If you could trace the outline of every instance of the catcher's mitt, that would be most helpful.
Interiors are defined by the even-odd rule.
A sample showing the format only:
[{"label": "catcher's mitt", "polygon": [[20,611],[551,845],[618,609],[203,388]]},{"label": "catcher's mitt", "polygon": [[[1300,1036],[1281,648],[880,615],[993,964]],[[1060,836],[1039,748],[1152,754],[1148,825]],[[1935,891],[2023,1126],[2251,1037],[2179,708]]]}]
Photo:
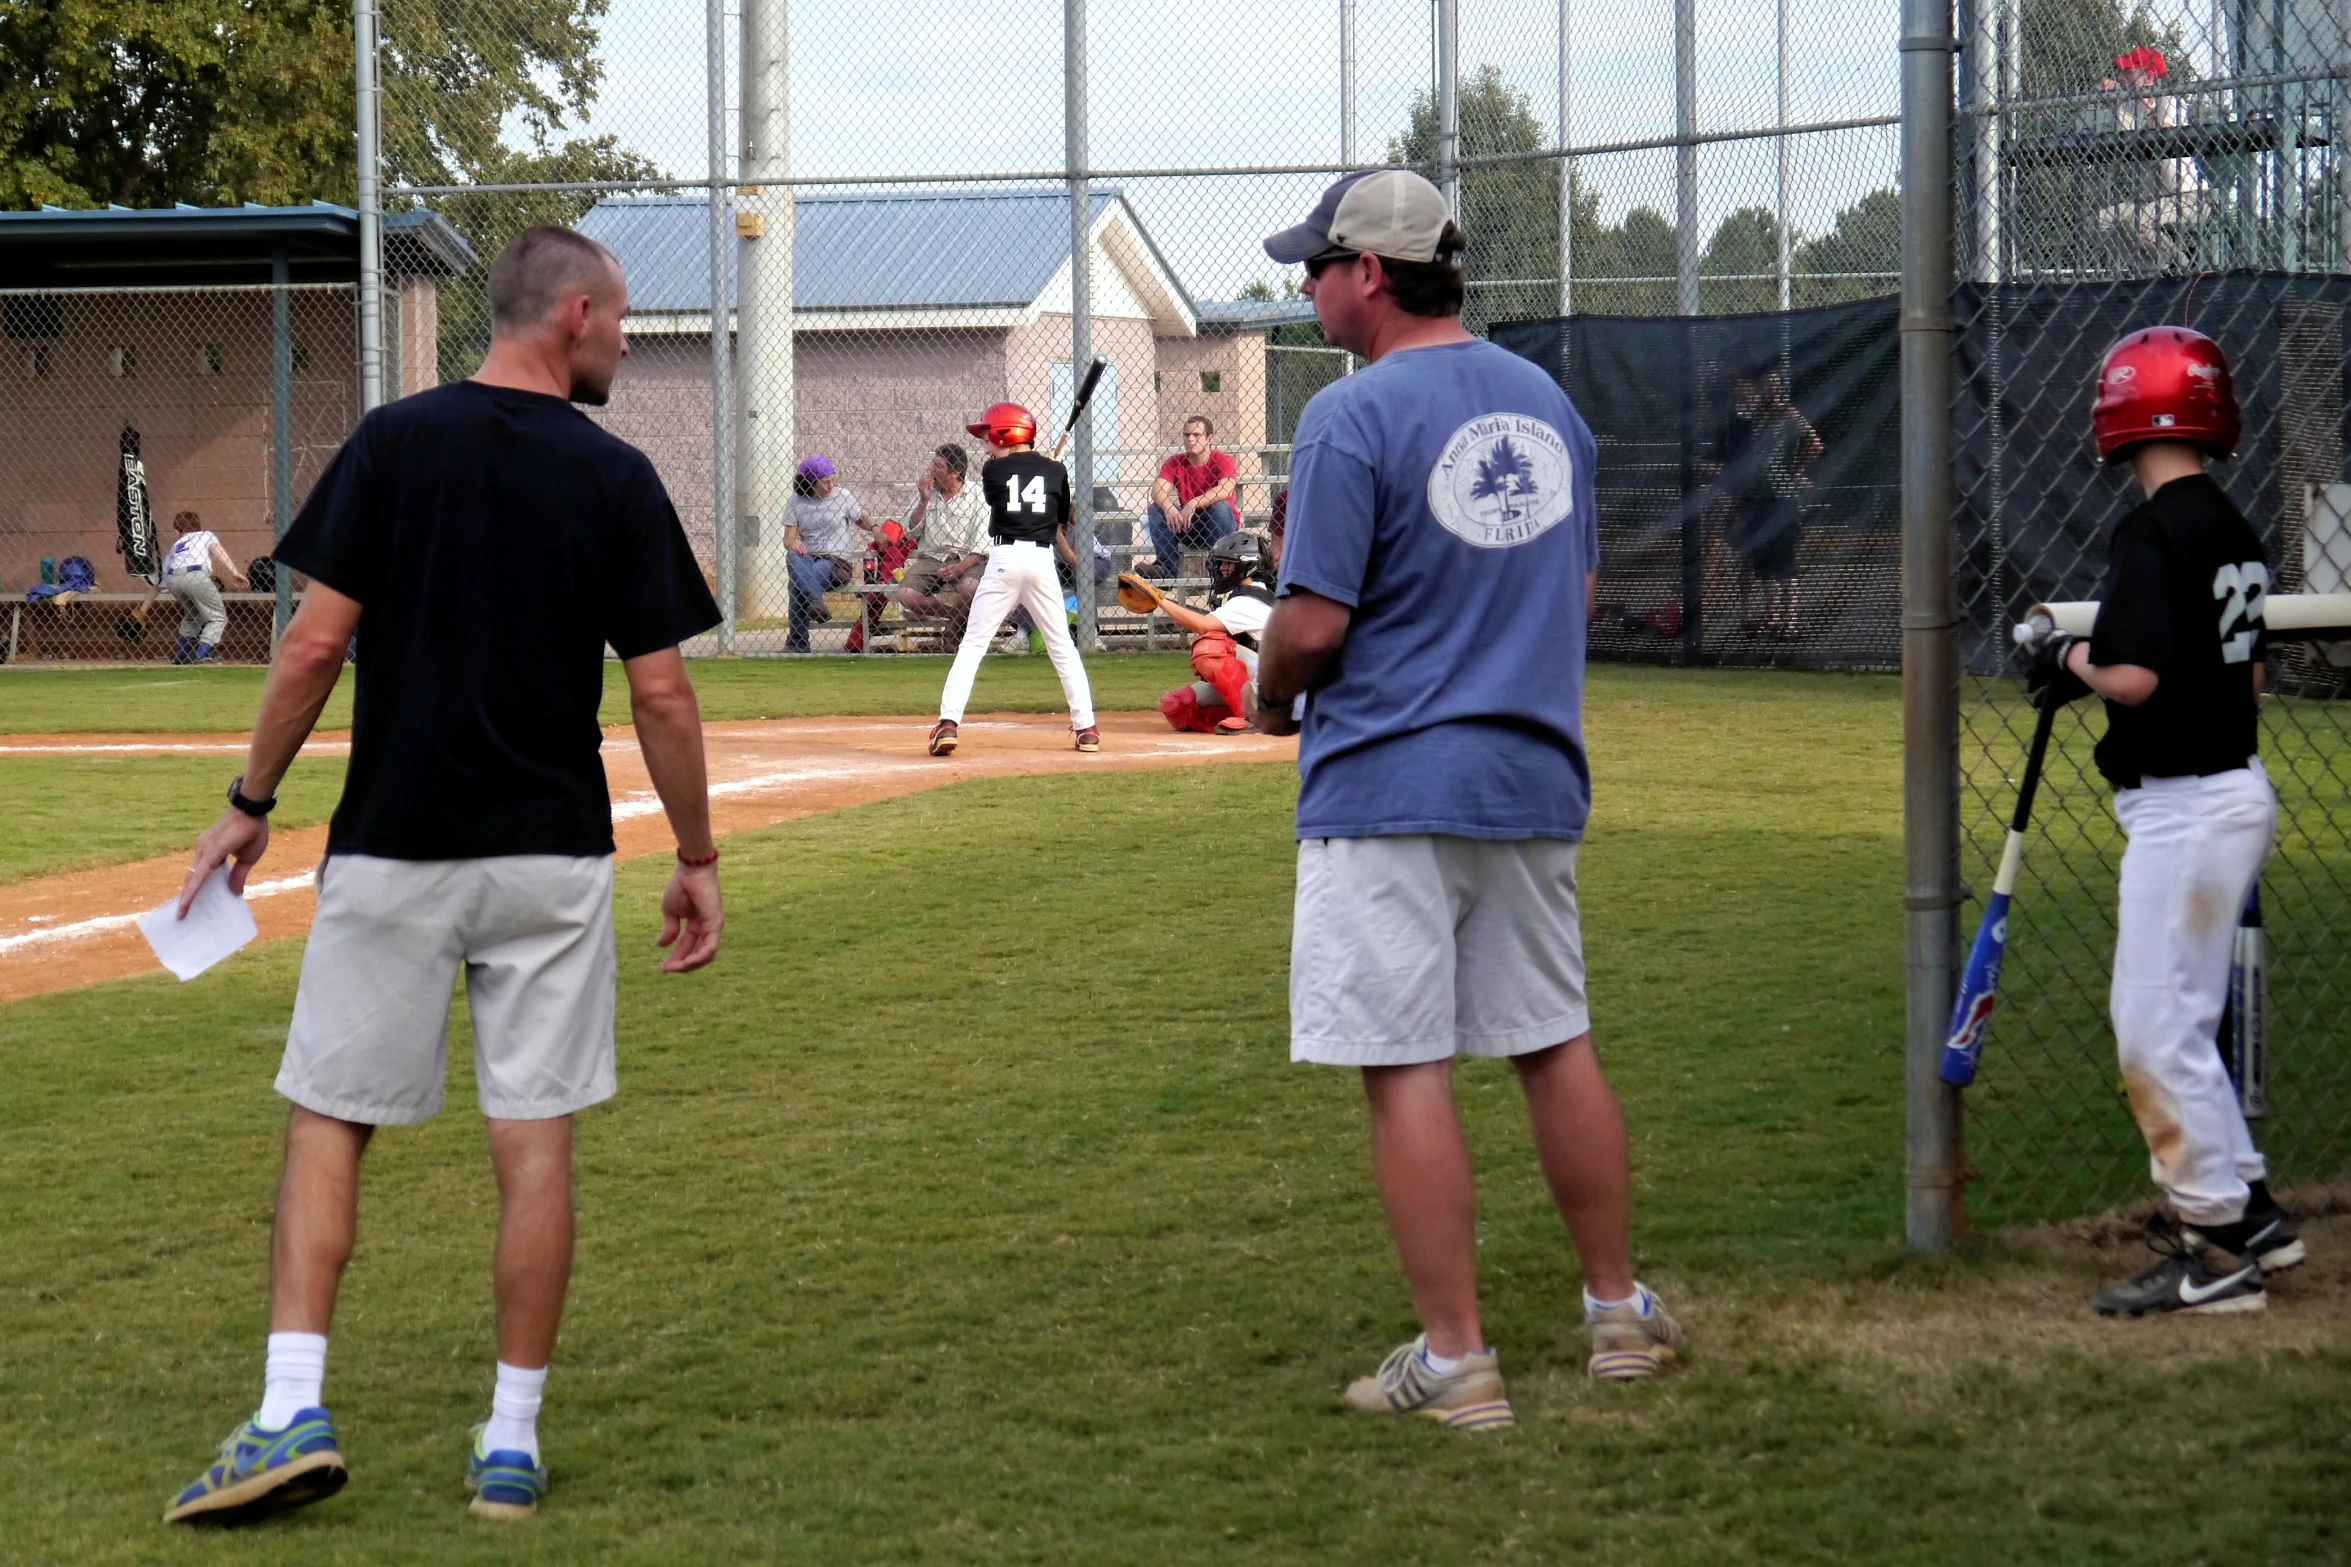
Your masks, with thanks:
[{"label": "catcher's mitt", "polygon": [[114,629],[117,637],[126,642],[136,642],[142,639],[146,628],[144,621],[135,615],[126,613],[117,619]]},{"label": "catcher's mitt", "polygon": [[1118,598],[1122,607],[1133,613],[1147,614],[1159,609],[1164,596],[1155,586],[1131,571],[1118,576]]}]

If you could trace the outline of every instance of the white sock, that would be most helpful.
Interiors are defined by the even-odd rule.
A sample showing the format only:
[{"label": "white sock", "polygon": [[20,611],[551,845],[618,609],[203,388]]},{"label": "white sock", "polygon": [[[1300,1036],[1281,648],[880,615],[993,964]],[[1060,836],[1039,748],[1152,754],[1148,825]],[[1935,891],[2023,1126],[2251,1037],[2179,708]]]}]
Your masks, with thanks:
[{"label": "white sock", "polygon": [[1634,1295],[1618,1301],[1603,1301],[1598,1299],[1586,1288],[1583,1292],[1583,1304],[1587,1319],[1602,1311],[1629,1306],[1638,1306],[1641,1316],[1649,1315],[1654,1306],[1654,1298],[1645,1286],[1637,1282]]},{"label": "white sock", "polygon": [[492,1412],[481,1443],[485,1452],[516,1451],[527,1453],[535,1463],[540,1455],[535,1423],[541,1404],[548,1368],[524,1369],[498,1362]]},{"label": "white sock", "polygon": [[283,1430],[301,1410],[320,1406],[328,1342],[326,1335],[294,1332],[268,1335],[264,1400],[254,1420],[263,1430]]},{"label": "white sock", "polygon": [[1461,1358],[1451,1358],[1438,1355],[1424,1344],[1421,1354],[1424,1361],[1432,1371],[1441,1376],[1450,1375],[1458,1371],[1463,1362]]}]

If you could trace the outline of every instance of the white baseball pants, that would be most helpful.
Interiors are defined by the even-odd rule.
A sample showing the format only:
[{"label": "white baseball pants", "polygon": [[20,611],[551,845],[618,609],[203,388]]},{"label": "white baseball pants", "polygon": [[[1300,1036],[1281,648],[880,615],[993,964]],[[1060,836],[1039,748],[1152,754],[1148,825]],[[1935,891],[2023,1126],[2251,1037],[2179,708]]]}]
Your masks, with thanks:
[{"label": "white baseball pants", "polygon": [[968,624],[942,694],[940,718],[961,723],[980,664],[995,634],[1017,606],[1025,606],[1042,636],[1070,709],[1072,727],[1081,730],[1095,725],[1088,680],[1067,626],[1066,611],[1051,549],[1043,544],[1017,542],[993,544],[972,602]]},{"label": "white baseball pants", "polygon": [[2150,1148],[2152,1176],[2188,1223],[2226,1224],[2243,1217],[2249,1184],[2267,1173],[2232,1089],[2215,1036],[2226,998],[2233,938],[2242,905],[2270,849],[2276,825],[2276,796],[2257,758],[2247,768],[2209,776],[2154,779],[2115,794],[2115,812],[2129,839],[2120,867],[2119,915],[2110,1008],[2130,1108]]}]

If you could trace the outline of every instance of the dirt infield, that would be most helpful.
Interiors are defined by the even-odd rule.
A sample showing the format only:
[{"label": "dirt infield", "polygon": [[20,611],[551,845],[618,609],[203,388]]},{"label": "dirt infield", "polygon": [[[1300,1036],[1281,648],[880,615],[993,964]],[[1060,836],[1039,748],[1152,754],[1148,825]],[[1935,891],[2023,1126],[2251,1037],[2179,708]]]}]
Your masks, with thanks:
[{"label": "dirt infield", "polygon": [[[1157,714],[1103,714],[1104,750],[1091,756],[1075,753],[1064,721],[1030,715],[981,716],[964,722],[964,745],[951,760],[924,755],[925,718],[827,718],[712,723],[705,729],[714,822],[720,836],[974,778],[1295,758],[1295,742],[1257,736],[1211,737],[1173,733]],[[0,887],[0,1004],[157,969],[134,920],[175,892],[186,870],[186,855],[177,855],[38,878]],[[247,892],[263,941],[305,933],[315,906],[310,876],[325,846],[325,827],[280,832]],[[608,730],[604,755],[613,797],[616,842],[622,859],[669,851],[673,843],[629,729]],[[244,753],[244,735],[81,735],[0,738],[0,755]],[[305,754],[335,754],[348,750],[347,734],[321,734]]]}]

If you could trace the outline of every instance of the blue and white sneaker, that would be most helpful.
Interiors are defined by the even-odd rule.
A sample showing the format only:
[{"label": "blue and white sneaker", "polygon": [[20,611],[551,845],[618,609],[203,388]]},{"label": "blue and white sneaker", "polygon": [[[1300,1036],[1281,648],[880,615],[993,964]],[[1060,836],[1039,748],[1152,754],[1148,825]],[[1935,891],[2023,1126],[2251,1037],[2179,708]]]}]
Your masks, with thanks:
[{"label": "blue and white sneaker", "polygon": [[343,1487],[349,1476],[326,1409],[315,1407],[300,1410],[282,1430],[265,1430],[249,1419],[223,1440],[218,1460],[199,1479],[180,1491],[164,1516],[166,1522],[218,1524],[244,1523],[330,1497]]},{"label": "blue and white sneaker", "polygon": [[1591,1346],[1587,1372],[1595,1379],[1622,1382],[1639,1381],[1674,1363],[1686,1348],[1687,1335],[1653,1291],[1637,1283],[1633,1299],[1605,1307],[1585,1295],[1585,1323]]},{"label": "blue and white sneaker", "polygon": [[480,1516],[515,1519],[533,1516],[540,1498],[548,1487],[548,1472],[542,1463],[520,1450],[485,1451],[486,1424],[475,1426],[466,1475],[466,1488],[475,1494],[469,1511]]}]

